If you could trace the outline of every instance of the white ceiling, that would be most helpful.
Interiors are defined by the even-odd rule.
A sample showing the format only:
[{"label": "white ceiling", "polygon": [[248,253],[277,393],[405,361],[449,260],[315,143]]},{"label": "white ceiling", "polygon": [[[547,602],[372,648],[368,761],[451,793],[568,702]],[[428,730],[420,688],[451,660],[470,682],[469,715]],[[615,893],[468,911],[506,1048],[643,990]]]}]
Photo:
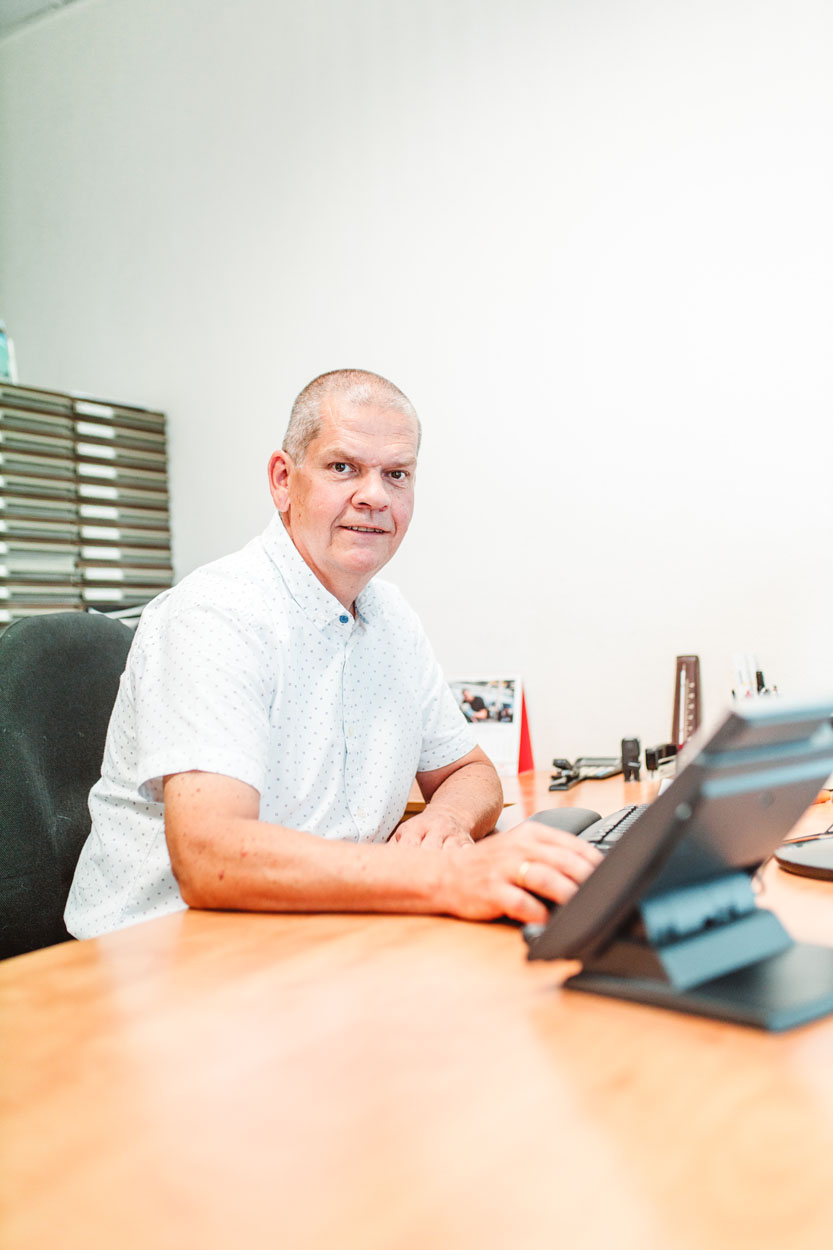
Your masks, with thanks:
[{"label": "white ceiling", "polygon": [[19,26],[36,19],[52,11],[57,10],[74,1],[72,0],[0,0],[0,38]]}]

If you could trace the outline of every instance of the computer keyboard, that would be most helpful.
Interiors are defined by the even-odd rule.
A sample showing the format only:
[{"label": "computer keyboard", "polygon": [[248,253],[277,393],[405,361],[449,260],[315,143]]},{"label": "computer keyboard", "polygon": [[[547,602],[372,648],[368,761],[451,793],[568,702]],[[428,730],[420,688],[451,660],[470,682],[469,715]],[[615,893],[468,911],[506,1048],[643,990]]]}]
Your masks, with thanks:
[{"label": "computer keyboard", "polygon": [[605,852],[618,841],[634,822],[647,808],[648,804],[636,804],[627,806],[609,815],[590,825],[579,834],[580,839],[590,842],[597,847],[600,851]]},{"label": "computer keyboard", "polygon": [[[607,816],[594,821],[576,833],[579,838],[594,845],[603,853],[609,851],[647,808],[648,804],[636,804],[627,806]],[[538,813],[534,818],[562,828],[565,823],[572,826],[568,831],[572,832],[579,829],[579,821],[564,821],[560,819],[565,813],[572,814],[581,818],[591,814],[587,812],[580,812],[576,809],[555,809],[548,812]],[[522,930],[524,939],[529,945],[544,932],[546,924],[526,924]],[[558,910],[558,904],[539,896],[552,914]]]}]

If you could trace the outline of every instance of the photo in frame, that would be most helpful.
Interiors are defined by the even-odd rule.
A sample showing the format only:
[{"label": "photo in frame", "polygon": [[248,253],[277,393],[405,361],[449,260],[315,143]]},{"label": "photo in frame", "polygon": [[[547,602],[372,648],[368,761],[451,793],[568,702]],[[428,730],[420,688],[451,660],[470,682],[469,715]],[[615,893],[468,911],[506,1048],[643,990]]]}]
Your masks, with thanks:
[{"label": "photo in frame", "polygon": [[488,756],[501,776],[510,776],[534,768],[530,742],[525,700],[521,676],[482,676],[450,679],[449,685],[457,703],[472,729],[477,743]]}]

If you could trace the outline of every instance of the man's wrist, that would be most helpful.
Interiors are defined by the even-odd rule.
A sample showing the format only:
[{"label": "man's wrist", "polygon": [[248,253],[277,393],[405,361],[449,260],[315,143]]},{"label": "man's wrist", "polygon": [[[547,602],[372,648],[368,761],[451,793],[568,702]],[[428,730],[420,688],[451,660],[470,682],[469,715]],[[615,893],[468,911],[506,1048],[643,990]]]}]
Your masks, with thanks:
[{"label": "man's wrist", "polygon": [[[437,914],[454,915],[458,914],[460,894],[460,876],[461,868],[456,854],[449,852],[445,852],[437,856],[438,862],[435,884],[434,904]],[[455,852],[461,849],[454,847]]]},{"label": "man's wrist", "polygon": [[433,827],[437,829],[446,829],[450,835],[470,835],[470,824],[455,811],[442,805],[429,803],[424,810],[424,814],[430,821]]},{"label": "man's wrist", "polygon": [[471,829],[471,822],[452,808],[440,807],[434,808],[429,804],[423,813],[427,827],[425,837],[431,844],[445,847],[474,845]]},{"label": "man's wrist", "polygon": [[437,849],[447,846],[470,846],[474,844],[468,825],[455,811],[445,808],[434,808],[429,805],[419,813],[400,824],[391,836],[390,843],[429,847]]}]

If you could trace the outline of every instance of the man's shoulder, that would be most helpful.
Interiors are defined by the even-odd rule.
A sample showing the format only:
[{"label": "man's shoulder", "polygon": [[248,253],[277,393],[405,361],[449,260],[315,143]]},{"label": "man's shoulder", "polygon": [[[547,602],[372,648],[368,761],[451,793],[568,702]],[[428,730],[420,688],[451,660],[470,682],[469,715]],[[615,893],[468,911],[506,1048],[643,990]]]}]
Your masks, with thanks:
[{"label": "man's shoulder", "polygon": [[[368,589],[372,592],[372,598],[368,601],[374,622],[378,621],[387,632],[394,631],[415,638],[423,638],[426,634],[420,618],[398,585],[375,576]],[[359,600],[360,612],[363,606]]]},{"label": "man's shoulder", "polygon": [[[399,587],[394,583],[378,577],[374,577],[365,593],[370,595],[368,601],[374,610],[390,618],[398,618],[418,621],[417,615],[406,599]],[[358,605],[361,607],[361,598]]]},{"label": "man's shoulder", "polygon": [[155,623],[174,619],[184,614],[194,615],[204,610],[215,616],[224,616],[243,621],[273,616],[281,601],[282,580],[264,552],[260,539],[255,538],[242,549],[198,567],[187,574],[176,585],[159,596],[146,608],[142,618]]},{"label": "man's shoulder", "polygon": [[242,590],[258,595],[262,593],[268,593],[271,565],[263,550],[261,539],[256,537],[239,550],[218,558],[191,571],[179,584],[177,590],[181,591],[183,598],[190,597],[198,598],[206,594],[219,594],[232,596]]}]

